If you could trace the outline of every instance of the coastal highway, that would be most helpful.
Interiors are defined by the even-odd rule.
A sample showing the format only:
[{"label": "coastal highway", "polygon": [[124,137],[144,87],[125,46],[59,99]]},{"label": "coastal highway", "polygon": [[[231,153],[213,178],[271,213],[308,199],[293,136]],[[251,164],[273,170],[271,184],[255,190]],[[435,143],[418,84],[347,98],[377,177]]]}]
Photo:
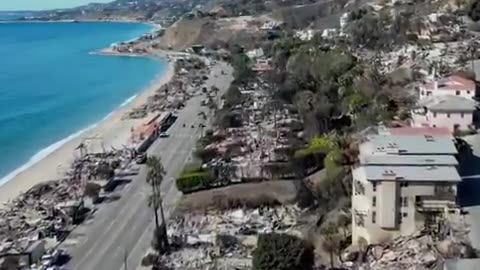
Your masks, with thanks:
[{"label": "coastal highway", "polygon": [[[102,203],[92,217],[77,227],[61,245],[60,248],[64,249],[71,257],[65,268],[69,270],[109,270],[136,269],[139,265],[142,258],[150,248],[154,225],[153,220],[153,210],[147,206],[146,200],[151,189],[146,182],[146,170],[143,165],[139,174],[132,177],[131,182],[123,186],[120,190],[116,190],[117,200]],[[190,159],[193,148],[200,135],[198,126],[202,121],[198,114],[201,110],[206,112],[207,108],[200,105],[204,96],[196,96],[189,100],[184,109],[178,113],[178,118],[168,131],[170,137],[158,139],[149,149],[149,155],[159,155],[167,172],[161,187],[164,198],[164,207],[168,218],[182,194],[175,187],[174,179],[180,172],[186,162]],[[215,84],[221,90],[220,95],[227,89],[232,79],[232,68],[221,61],[212,67],[209,78],[206,83],[207,88]],[[125,257],[127,262],[126,269],[124,263]],[[226,74],[220,74],[223,69]],[[195,124],[195,128],[190,127]]]}]

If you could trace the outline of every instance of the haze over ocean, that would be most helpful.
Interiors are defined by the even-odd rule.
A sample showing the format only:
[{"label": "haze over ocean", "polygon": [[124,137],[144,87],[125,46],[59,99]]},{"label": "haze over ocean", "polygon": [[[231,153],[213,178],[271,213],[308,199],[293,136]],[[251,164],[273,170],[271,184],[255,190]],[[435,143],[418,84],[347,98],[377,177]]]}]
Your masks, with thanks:
[{"label": "haze over ocean", "polygon": [[0,23],[0,109],[0,179],[0,184],[8,179],[4,177],[21,166],[32,164],[60,146],[64,139],[101,120],[127,100],[138,93],[167,68],[165,62],[147,58],[102,56],[90,53],[114,43],[131,39],[149,31],[152,27],[141,24],[119,23]]}]

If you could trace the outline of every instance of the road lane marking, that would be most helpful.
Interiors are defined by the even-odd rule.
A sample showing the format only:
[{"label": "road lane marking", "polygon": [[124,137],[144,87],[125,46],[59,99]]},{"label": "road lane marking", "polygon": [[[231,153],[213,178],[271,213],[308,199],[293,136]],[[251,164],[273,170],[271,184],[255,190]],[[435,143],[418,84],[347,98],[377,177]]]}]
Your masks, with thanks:
[{"label": "road lane marking", "polygon": [[[101,237],[105,236],[110,230],[110,228],[120,220],[123,224],[122,229],[129,223],[129,219],[120,219],[116,218],[114,223],[113,221],[109,226],[107,230],[103,232],[106,232],[102,234]],[[84,257],[84,259],[80,261],[80,263],[84,261],[96,248],[101,242],[97,240],[97,241],[94,242],[93,247],[91,247]],[[168,159],[167,160],[166,164],[167,162],[166,168],[171,167],[177,164],[176,159],[179,156],[173,156]],[[186,144],[189,145],[189,140],[186,141],[188,142],[179,143],[176,147],[177,150],[182,147],[185,147]],[[114,236],[110,234],[108,235],[110,239],[116,239],[115,235],[116,237],[122,230],[118,230],[113,234]],[[105,251],[109,250],[113,243],[115,242],[112,242],[102,253],[103,255]],[[136,211],[141,207],[141,203],[138,208],[131,208]],[[191,138],[196,135],[194,134],[193,134],[189,137]],[[127,216],[129,216],[131,220],[131,214]],[[171,173],[166,174],[170,176]],[[125,223],[122,221],[126,221]]]}]

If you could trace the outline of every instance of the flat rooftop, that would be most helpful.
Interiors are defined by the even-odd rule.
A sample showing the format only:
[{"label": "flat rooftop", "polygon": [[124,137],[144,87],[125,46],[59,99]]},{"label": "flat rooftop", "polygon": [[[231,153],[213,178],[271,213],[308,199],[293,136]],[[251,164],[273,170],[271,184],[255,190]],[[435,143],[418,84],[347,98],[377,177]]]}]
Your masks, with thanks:
[{"label": "flat rooftop", "polygon": [[368,156],[359,155],[360,164],[365,165],[391,165],[396,166],[400,165],[421,166],[454,166],[458,165],[458,162],[454,156],[450,155],[366,155]]},{"label": "flat rooftop", "polygon": [[401,135],[387,135],[377,135],[369,136],[366,141],[360,145],[360,154],[365,156],[377,154],[415,155],[436,155],[440,154],[447,155],[453,155],[458,153],[453,141],[453,137],[449,136],[414,135],[403,136]]},{"label": "flat rooftop", "polygon": [[460,182],[461,178],[455,167],[451,166],[362,166],[354,170],[354,175],[370,181],[401,181],[424,182]]},{"label": "flat rooftop", "polygon": [[426,98],[419,101],[417,107],[425,107],[432,111],[447,112],[453,111],[456,112],[470,112],[476,110],[477,103],[471,99],[459,96],[442,95],[440,96],[431,96]]},{"label": "flat rooftop", "polygon": [[448,128],[436,127],[437,128],[429,127],[400,127],[398,128],[386,128],[380,132],[384,134],[384,135],[388,135],[411,136],[418,136],[423,135],[423,136],[427,135],[434,136],[447,136],[451,137],[452,135]]}]

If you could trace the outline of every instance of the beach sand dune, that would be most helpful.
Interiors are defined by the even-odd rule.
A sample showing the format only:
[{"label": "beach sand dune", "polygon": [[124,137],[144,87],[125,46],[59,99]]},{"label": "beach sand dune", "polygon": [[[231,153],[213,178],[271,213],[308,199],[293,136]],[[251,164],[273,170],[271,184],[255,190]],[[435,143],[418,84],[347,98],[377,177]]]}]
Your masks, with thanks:
[{"label": "beach sand dune", "polygon": [[0,207],[20,194],[27,191],[36,184],[51,180],[56,180],[62,178],[69,166],[75,158],[75,154],[79,152],[75,150],[86,138],[94,138],[88,146],[88,150],[92,152],[101,151],[103,147],[108,150],[112,147],[119,149],[127,145],[129,141],[131,128],[139,125],[144,120],[122,120],[122,116],[133,108],[140,106],[146,103],[148,97],[152,95],[160,86],[168,82],[173,77],[174,73],[173,65],[169,63],[167,70],[148,87],[129,103],[119,108],[91,129],[86,131],[79,136],[67,142],[56,150],[30,167],[16,175],[9,181],[0,187]]}]

